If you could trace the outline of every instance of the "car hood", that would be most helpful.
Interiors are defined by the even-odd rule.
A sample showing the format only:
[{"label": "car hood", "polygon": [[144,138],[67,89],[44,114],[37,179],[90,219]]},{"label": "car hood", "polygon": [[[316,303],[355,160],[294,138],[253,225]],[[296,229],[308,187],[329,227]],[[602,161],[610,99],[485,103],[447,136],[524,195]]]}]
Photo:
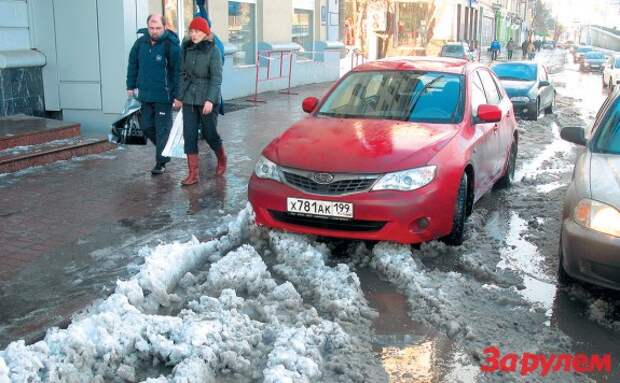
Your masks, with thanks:
[{"label": "car hood", "polygon": [[499,80],[505,89],[509,97],[527,96],[531,89],[535,86],[536,82],[534,81],[525,81],[503,80]]},{"label": "car hood", "polygon": [[295,124],[268,145],[263,154],[282,166],[307,170],[342,173],[382,173],[423,166],[458,132],[458,125],[446,124],[424,124],[390,120],[344,119],[321,117],[309,117]]},{"label": "car hood", "polygon": [[590,168],[591,178],[591,187],[592,199],[600,201],[611,205],[620,210],[620,155],[601,154],[593,153],[592,155]]}]

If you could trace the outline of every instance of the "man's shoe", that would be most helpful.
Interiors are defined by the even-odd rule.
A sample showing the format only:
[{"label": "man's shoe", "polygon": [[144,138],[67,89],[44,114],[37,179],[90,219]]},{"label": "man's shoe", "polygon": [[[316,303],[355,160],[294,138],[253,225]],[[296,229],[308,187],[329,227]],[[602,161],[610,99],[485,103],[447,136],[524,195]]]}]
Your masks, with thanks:
[{"label": "man's shoe", "polygon": [[165,164],[161,163],[157,163],[153,169],[151,170],[151,174],[154,175],[159,175],[164,173],[165,171]]}]

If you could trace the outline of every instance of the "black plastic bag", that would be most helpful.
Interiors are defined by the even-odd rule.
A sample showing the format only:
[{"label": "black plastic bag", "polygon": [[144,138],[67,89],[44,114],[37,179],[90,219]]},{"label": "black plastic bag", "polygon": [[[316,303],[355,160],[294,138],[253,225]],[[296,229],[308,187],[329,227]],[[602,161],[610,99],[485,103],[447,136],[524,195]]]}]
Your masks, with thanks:
[{"label": "black plastic bag", "polygon": [[137,99],[130,97],[127,101],[121,113],[121,117],[112,124],[111,132],[109,136],[109,141],[121,145],[147,145],[147,140],[140,126],[140,117],[139,119],[141,105]]}]

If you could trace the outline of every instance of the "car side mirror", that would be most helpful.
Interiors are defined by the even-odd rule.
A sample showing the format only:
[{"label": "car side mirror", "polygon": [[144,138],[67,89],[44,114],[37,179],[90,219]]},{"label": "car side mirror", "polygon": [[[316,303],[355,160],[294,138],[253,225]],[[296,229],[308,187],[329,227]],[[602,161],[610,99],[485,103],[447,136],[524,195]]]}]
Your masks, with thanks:
[{"label": "car side mirror", "polygon": [[501,120],[502,114],[501,110],[498,106],[494,105],[483,104],[479,106],[477,111],[478,115],[478,119],[480,122],[489,123],[498,122]]},{"label": "car side mirror", "polygon": [[545,80],[541,80],[539,83],[539,88],[547,86],[550,86],[551,85],[549,81]]},{"label": "car side mirror", "polygon": [[588,143],[585,137],[585,130],[581,127],[563,127],[560,133],[561,138],[567,141],[579,145],[584,146]]},{"label": "car side mirror", "polygon": [[315,97],[308,97],[304,99],[302,103],[302,107],[303,111],[307,113],[311,113],[315,110],[318,105],[319,101],[319,99]]}]

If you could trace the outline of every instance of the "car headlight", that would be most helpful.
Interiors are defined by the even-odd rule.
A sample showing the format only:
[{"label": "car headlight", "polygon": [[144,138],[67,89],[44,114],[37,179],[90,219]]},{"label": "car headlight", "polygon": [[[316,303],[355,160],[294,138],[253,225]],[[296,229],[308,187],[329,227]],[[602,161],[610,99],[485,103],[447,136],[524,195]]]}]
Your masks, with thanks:
[{"label": "car headlight", "polygon": [[528,102],[530,101],[529,97],[521,96],[523,97],[515,97],[509,98],[512,100],[510,101],[519,102]]},{"label": "car headlight", "polygon": [[279,173],[279,169],[278,165],[264,157],[265,156],[260,156],[255,166],[255,173],[257,177],[264,179],[271,179],[279,182],[281,181]]},{"label": "car headlight", "polygon": [[600,202],[588,199],[582,199],[575,208],[574,213],[574,218],[575,222],[584,227],[603,233],[617,237],[620,237],[620,211],[613,207]]},{"label": "car headlight", "polygon": [[436,166],[432,165],[418,168],[384,174],[373,187],[372,190],[387,190],[410,191],[418,189],[430,183],[436,177]]}]

